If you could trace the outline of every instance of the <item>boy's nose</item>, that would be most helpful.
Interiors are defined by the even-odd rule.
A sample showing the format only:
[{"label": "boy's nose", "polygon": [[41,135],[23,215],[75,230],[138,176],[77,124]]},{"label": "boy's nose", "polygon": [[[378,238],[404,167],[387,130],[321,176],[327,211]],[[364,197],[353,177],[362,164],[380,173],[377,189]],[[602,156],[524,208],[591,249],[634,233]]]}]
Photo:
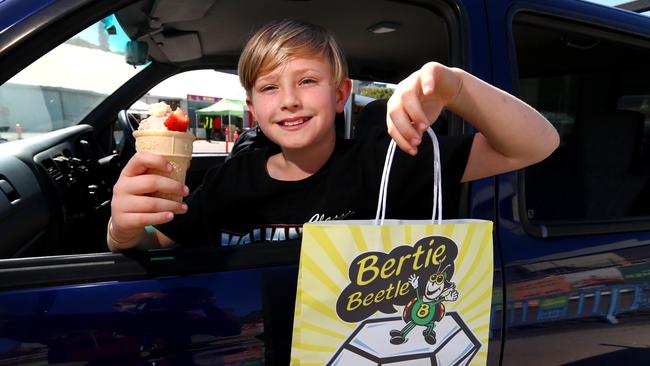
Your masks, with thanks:
[{"label": "boy's nose", "polygon": [[281,108],[287,110],[295,110],[301,106],[300,100],[297,94],[294,90],[288,88],[283,91],[281,103],[282,103]]}]

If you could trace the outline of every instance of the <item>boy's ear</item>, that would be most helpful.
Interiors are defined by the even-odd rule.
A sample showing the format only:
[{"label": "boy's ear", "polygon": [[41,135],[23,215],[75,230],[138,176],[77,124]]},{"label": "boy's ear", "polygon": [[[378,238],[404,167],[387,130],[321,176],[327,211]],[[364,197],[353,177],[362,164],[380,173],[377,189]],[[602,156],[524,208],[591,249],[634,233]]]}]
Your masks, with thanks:
[{"label": "boy's ear", "polygon": [[341,83],[337,90],[336,99],[336,112],[343,112],[344,107],[350,95],[352,86],[352,81],[349,79],[345,79],[345,81]]},{"label": "boy's ear", "polygon": [[251,114],[252,114],[253,119],[256,120],[255,113],[252,101],[251,100],[248,96],[245,101]]}]

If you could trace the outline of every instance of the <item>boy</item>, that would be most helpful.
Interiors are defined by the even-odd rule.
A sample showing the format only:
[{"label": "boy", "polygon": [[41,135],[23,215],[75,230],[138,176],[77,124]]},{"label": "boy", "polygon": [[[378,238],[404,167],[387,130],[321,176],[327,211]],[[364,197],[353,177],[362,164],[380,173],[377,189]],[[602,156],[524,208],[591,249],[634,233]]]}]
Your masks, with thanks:
[{"label": "boy", "polygon": [[[406,154],[396,154],[388,205],[390,218],[426,218],[432,210],[421,202],[429,202],[433,185],[431,144],[422,134],[445,107],[475,125],[479,132],[473,136],[440,139],[444,190],[468,181],[517,169],[542,160],[558,146],[558,133],[540,114],[516,98],[487,84],[465,72],[435,63],[427,64],[400,83],[388,103],[386,121],[390,136],[378,128],[357,141],[336,140],[334,125],[335,113],[342,111],[351,89],[343,54],[332,37],[321,27],[293,20],[285,20],[264,26],[248,42],[242,53],[239,64],[240,79],[247,93],[247,104],[265,135],[279,146],[238,155],[208,173],[203,184],[183,204],[147,196],[154,191],[188,195],[188,188],[170,179],[146,173],[150,169],[170,169],[169,163],[159,156],[138,152],[127,164],[114,188],[111,219],[108,229],[108,246],[114,251],[136,247],[146,248],[167,247],[178,243],[187,245],[213,243],[225,245],[278,241],[301,237],[302,223],[316,220],[373,218],[376,207],[378,187],[388,142],[391,136]],[[157,225],[156,229],[143,230],[148,225]]]}]

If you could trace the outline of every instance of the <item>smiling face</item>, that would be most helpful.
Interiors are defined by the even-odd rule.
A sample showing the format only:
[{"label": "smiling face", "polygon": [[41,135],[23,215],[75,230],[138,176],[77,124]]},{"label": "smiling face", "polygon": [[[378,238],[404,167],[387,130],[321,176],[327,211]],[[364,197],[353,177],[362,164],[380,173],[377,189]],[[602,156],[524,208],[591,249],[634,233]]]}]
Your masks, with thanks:
[{"label": "smiling face", "polygon": [[441,295],[444,289],[445,279],[444,274],[439,273],[431,276],[426,286],[425,292],[423,297],[429,301],[433,301],[439,296]]},{"label": "smiling face", "polygon": [[342,112],[350,91],[350,83],[348,79],[337,88],[334,82],[330,65],[321,57],[294,57],[269,72],[260,75],[254,83],[247,104],[266,136],[284,149],[297,150],[314,149],[329,145],[333,146],[335,142],[334,120],[336,112]]}]

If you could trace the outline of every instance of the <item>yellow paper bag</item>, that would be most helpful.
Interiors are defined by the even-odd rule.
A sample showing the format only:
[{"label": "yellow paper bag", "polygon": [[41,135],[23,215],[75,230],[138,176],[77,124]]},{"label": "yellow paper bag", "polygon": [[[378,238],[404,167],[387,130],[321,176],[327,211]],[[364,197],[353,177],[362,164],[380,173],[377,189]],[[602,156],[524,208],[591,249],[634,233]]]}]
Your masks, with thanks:
[{"label": "yellow paper bag", "polygon": [[[493,277],[492,222],[479,220],[440,220],[441,209],[439,161],[436,166],[434,221],[413,221],[383,220],[388,177],[394,144],[390,146],[382,181],[377,220],[308,223],[304,224],[295,312],[291,359],[292,365],[486,365]],[[437,143],[434,139],[434,153],[438,161]]]}]

